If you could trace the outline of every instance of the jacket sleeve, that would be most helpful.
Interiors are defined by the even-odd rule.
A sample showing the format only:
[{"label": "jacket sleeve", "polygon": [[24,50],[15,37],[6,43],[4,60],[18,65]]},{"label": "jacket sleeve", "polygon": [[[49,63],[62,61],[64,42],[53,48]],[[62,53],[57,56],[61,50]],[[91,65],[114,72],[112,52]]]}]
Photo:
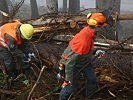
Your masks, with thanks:
[{"label": "jacket sleeve", "polygon": [[13,53],[14,53],[18,52],[16,53],[21,54],[21,57],[23,54],[27,54],[31,52],[32,52],[30,48],[30,43],[26,40],[22,40],[22,44],[18,46],[15,41],[14,38],[13,38],[10,36],[6,34],[5,37],[5,38],[7,41],[8,50]]},{"label": "jacket sleeve", "polygon": [[6,34],[5,37],[5,38],[7,41],[8,50],[12,52],[14,52],[17,47],[15,40],[10,36]]},{"label": "jacket sleeve", "polygon": [[30,44],[28,40],[22,40],[22,44],[18,47],[26,54],[27,54],[31,52],[32,52]]},{"label": "jacket sleeve", "polygon": [[10,36],[6,34],[5,37],[5,38],[7,41],[8,50],[13,54],[17,54],[16,55],[23,58],[24,56],[24,52],[19,48],[14,39]]}]

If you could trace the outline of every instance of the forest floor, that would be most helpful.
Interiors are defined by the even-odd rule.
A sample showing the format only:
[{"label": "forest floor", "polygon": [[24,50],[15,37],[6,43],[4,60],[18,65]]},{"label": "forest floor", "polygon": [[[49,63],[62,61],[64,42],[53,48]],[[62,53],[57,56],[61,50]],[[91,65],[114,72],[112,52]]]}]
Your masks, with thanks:
[{"label": "forest floor", "polygon": [[[97,81],[98,89],[91,97],[91,99],[87,99],[85,96],[85,78],[81,77],[80,76],[78,91],[77,91],[71,95],[70,100],[133,100],[133,67],[132,63],[133,59],[131,54],[125,53],[121,51],[115,50],[117,51],[111,51],[107,53],[105,57],[101,59],[95,59],[95,61],[93,61],[93,65],[97,77]],[[43,65],[48,66],[44,70],[38,83],[31,97],[32,99],[30,100],[58,100],[58,98],[61,88],[61,81],[59,84],[56,76],[57,74],[56,67],[57,69],[58,61],[60,60],[60,56],[67,45],[66,43],[52,43],[48,42],[50,43],[34,43],[35,46],[39,51],[41,59],[46,59],[41,61],[43,61]],[[0,95],[0,100],[27,100],[27,98],[29,94],[35,83],[35,81],[28,82],[30,83],[28,84],[24,83],[25,78],[23,76],[18,80],[11,83],[10,87],[6,87],[2,80],[4,80],[3,76],[1,74],[1,79],[0,84],[1,82]]]}]

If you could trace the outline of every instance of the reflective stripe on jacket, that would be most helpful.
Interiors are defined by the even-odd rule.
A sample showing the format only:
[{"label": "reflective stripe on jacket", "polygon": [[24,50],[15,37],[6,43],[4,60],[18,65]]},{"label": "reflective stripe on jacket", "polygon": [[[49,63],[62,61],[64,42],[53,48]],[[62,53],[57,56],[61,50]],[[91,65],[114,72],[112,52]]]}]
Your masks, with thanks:
[{"label": "reflective stripe on jacket", "polygon": [[22,43],[20,39],[17,37],[16,30],[17,25],[23,24],[22,23],[18,21],[14,21],[16,22],[10,23],[4,24],[4,25],[0,27],[0,46],[5,47],[7,47],[7,41],[6,41],[4,36],[6,35],[4,34],[7,34],[14,38],[14,40],[15,40],[17,45],[20,45]]}]

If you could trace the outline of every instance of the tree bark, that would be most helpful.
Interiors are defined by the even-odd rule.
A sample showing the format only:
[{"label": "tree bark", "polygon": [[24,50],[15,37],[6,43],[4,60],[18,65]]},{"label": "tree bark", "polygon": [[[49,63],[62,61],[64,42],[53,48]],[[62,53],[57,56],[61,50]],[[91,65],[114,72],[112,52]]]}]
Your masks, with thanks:
[{"label": "tree bark", "polygon": [[46,0],[46,2],[48,13],[53,13],[57,14],[58,12],[58,0]]},{"label": "tree bark", "polygon": [[78,14],[80,11],[80,0],[69,0],[69,13],[72,14]]},{"label": "tree bark", "polygon": [[67,0],[63,0],[63,12],[67,12]]},{"label": "tree bark", "polygon": [[12,2],[10,0],[6,0],[9,11],[10,12],[12,8]]},{"label": "tree bark", "polygon": [[96,8],[100,10],[102,10],[110,8],[110,10],[112,10],[114,12],[118,12],[119,13],[120,12],[120,8],[121,0],[96,0]]},{"label": "tree bark", "polygon": [[[116,13],[120,14],[120,8],[121,0],[96,0],[96,9],[99,11],[103,10],[102,11],[105,9],[109,9],[112,14],[116,14]],[[112,30],[113,31],[109,31],[111,32],[109,33],[113,35],[108,37],[108,36],[105,37],[110,38],[111,37],[113,39],[118,41],[118,36],[119,38],[118,34],[119,26],[120,26],[120,22],[118,20],[117,22],[117,17],[116,19],[114,22],[114,27],[108,29]]]},{"label": "tree bark", "polygon": [[[0,10],[5,11],[3,12],[9,13],[8,6],[6,0],[0,0]],[[1,14],[0,15],[0,25],[1,25],[7,22],[7,17],[6,17]]]},{"label": "tree bark", "polygon": [[36,0],[30,0],[31,6],[31,18],[38,18],[39,16],[37,4]]}]

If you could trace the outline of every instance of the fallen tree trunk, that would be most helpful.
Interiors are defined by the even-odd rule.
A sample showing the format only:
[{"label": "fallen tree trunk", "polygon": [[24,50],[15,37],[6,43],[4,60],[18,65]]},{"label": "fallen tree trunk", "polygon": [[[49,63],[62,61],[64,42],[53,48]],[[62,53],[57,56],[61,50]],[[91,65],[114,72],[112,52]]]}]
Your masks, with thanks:
[{"label": "fallen tree trunk", "polygon": [[119,15],[118,16],[118,20],[133,20],[133,14],[121,14]]},{"label": "fallen tree trunk", "polygon": [[[73,20],[77,22],[86,22],[87,18],[86,19],[86,15],[82,15],[84,14],[80,15],[59,15],[45,18],[45,16],[41,16],[40,18],[32,20],[33,19],[29,20],[23,22],[32,23],[33,25],[37,25],[50,24],[54,24],[66,22],[67,23],[71,22]],[[133,20],[133,14],[119,14],[118,16],[118,20]],[[112,16],[114,19],[116,15],[112,15]]]},{"label": "fallen tree trunk", "polygon": [[[87,21],[86,15],[74,15],[76,16],[72,15],[65,15],[67,16],[61,15],[63,16],[57,16],[45,18],[45,16],[42,16],[38,19],[26,21],[26,23],[29,23],[33,25],[35,29],[35,33],[46,32],[53,30],[54,32],[54,30],[58,30],[63,29],[61,30],[72,28],[76,28],[77,25],[82,25],[80,24],[85,25],[86,25],[86,19]],[[122,14],[117,16],[117,20],[133,20],[133,14],[130,14],[126,15],[128,14],[124,15],[126,14]],[[112,15],[115,21],[116,18],[116,15]]]},{"label": "fallen tree trunk", "polygon": [[[127,38],[125,41],[123,41],[119,43],[117,42],[119,41],[110,40],[106,39],[106,41],[103,39],[96,39],[98,40],[95,40],[99,42],[94,42],[95,46],[99,46],[108,47],[111,49],[118,49],[125,50],[123,49],[131,50],[132,52],[133,48],[133,44],[129,44],[125,42],[127,41],[126,40],[129,41],[128,40]],[[133,36],[129,37],[129,38],[133,38],[131,37]]]},{"label": "fallen tree trunk", "polygon": [[[133,36],[130,37],[126,39],[122,42],[118,43],[118,41],[111,40],[107,39],[106,40],[104,39],[98,39],[98,38],[94,41],[97,41],[93,43],[95,44],[93,45],[98,46],[109,48],[116,49],[120,49],[121,48],[122,49],[133,50],[133,44],[129,44],[125,42],[129,40],[132,38],[133,38]],[[68,42],[75,36],[71,35],[57,35],[52,38],[55,40],[60,41],[64,41]]]},{"label": "fallen tree trunk", "polygon": [[[64,15],[66,16],[62,15],[63,16],[59,15],[61,16],[57,16],[45,18],[45,16],[41,16],[40,18],[32,20],[25,21],[25,22],[30,23],[32,23],[34,25],[39,25],[50,24],[65,23],[70,23],[72,21],[81,22],[86,23],[87,17],[86,19],[86,15]],[[118,20],[133,20],[133,14],[119,14],[118,16]],[[114,19],[116,15],[112,15],[112,16]]]},{"label": "fallen tree trunk", "polygon": [[46,26],[34,27],[34,33],[38,33],[47,32],[51,32],[61,30],[65,30],[69,28],[67,25],[65,25],[61,24],[63,25],[58,25],[50,26]]}]

